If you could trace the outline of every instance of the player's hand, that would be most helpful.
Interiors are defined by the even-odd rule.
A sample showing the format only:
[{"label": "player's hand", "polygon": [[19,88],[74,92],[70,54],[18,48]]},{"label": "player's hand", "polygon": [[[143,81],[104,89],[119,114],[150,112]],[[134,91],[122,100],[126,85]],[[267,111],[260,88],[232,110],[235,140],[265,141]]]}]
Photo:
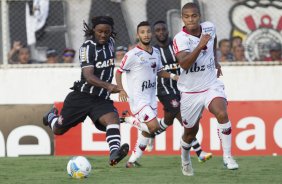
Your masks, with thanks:
[{"label": "player's hand", "polygon": [[215,66],[217,70],[217,78],[220,78],[218,77],[223,76],[222,70],[221,69],[221,65],[217,62],[215,62]]},{"label": "player's hand", "polygon": [[206,46],[208,42],[211,38],[212,37],[208,34],[202,34],[200,40],[200,41],[198,45],[198,47],[201,47],[199,48],[204,49]]},{"label": "player's hand", "polygon": [[123,90],[122,89],[119,93],[119,101],[124,102],[126,102],[128,97],[127,93]]},{"label": "player's hand", "polygon": [[113,84],[109,84],[107,88],[108,92],[113,93],[118,93],[123,89],[120,89],[117,85]]}]

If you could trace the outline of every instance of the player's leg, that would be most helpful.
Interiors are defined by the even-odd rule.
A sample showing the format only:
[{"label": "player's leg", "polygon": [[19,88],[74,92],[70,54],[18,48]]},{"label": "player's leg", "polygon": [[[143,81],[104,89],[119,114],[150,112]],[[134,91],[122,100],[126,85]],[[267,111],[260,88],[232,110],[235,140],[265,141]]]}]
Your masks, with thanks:
[{"label": "player's leg", "polygon": [[220,86],[215,89],[217,90],[212,90],[209,92],[209,96],[206,101],[210,101],[209,105],[208,106],[209,111],[215,116],[218,122],[218,134],[221,141],[222,146],[223,150],[223,155],[224,165],[229,169],[238,169],[238,165],[234,159],[232,158],[231,151],[231,133],[232,129],[231,127],[231,123],[228,117],[227,108],[227,103],[223,87],[221,86]]},{"label": "player's leg", "polygon": [[150,139],[150,134],[146,133],[148,132],[143,132],[139,131],[138,134],[138,138],[134,148],[130,157],[127,163],[126,164],[126,168],[130,168],[138,166],[140,166],[141,165],[137,162],[142,156]]},{"label": "player's leg", "polygon": [[53,106],[50,111],[46,113],[43,117],[43,123],[46,127],[48,125],[52,130],[55,135],[62,135],[66,132],[71,128],[77,125],[78,123],[83,122],[87,115],[88,109],[88,97],[77,92],[73,91],[73,92],[69,93],[64,101],[64,104],[61,113],[59,114],[57,109]]},{"label": "player's leg", "polygon": [[183,175],[189,176],[193,176],[194,174],[194,173],[190,156],[190,152],[192,145],[193,140],[194,140],[198,130],[197,126],[193,126],[195,127],[188,128],[184,127],[184,132],[182,137],[180,141],[181,149],[181,155],[182,171]]},{"label": "player's leg", "polygon": [[149,132],[142,131],[142,133],[139,133],[138,138],[136,144],[128,161],[126,165],[127,168],[130,168],[136,166],[137,160],[142,157],[144,150],[145,152],[146,146],[147,146],[152,133],[153,133],[159,129],[159,123],[156,117],[156,111],[149,107],[147,108],[143,108],[136,116],[139,120],[145,122],[141,124],[145,124],[148,128]]},{"label": "player's leg", "polygon": [[89,114],[90,117],[98,129],[106,132],[106,142],[107,140],[109,146],[110,152],[109,164],[112,166],[117,164],[118,163],[128,154],[129,147],[130,146],[126,143],[120,146],[121,140],[119,119],[118,114],[116,109],[113,105],[113,102],[110,100],[98,99],[98,98],[93,101],[93,105]]},{"label": "player's leg", "polygon": [[202,98],[197,94],[187,94],[183,93],[181,99],[181,107],[180,105],[181,114],[182,124],[184,128],[184,132],[180,142],[181,148],[181,155],[182,171],[183,175],[191,176],[194,175],[192,164],[190,157],[190,150],[192,146],[192,143],[195,138],[198,131],[199,122],[200,118],[202,115],[203,107]]},{"label": "player's leg", "polygon": [[[212,153],[209,153],[202,150],[201,146],[196,137],[195,137],[191,144],[193,149],[196,153],[198,157],[198,160],[201,164],[202,163],[212,158]],[[180,113],[175,117],[177,118],[179,122],[183,122],[182,121]],[[199,128],[199,123],[195,124],[196,127],[197,125],[197,133]]]}]

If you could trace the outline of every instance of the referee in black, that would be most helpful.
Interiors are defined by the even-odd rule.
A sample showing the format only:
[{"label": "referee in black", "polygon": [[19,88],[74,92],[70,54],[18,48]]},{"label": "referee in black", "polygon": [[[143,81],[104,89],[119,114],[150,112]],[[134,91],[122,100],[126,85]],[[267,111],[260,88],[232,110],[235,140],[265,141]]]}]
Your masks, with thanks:
[{"label": "referee in black", "polygon": [[92,29],[84,22],[84,29],[85,35],[88,39],[81,45],[79,52],[79,57],[81,68],[81,80],[74,82],[74,86],[70,89],[74,90],[68,94],[64,101],[64,104],[61,112],[59,115],[57,109],[53,107],[43,118],[44,125],[49,126],[55,135],[62,135],[71,128],[84,121],[87,116],[89,116],[99,130],[106,132],[106,140],[109,144],[110,154],[109,165],[115,165],[127,155],[129,148],[129,144],[124,144],[120,147],[120,124],[117,109],[114,107],[113,102],[110,98],[110,94],[121,92],[117,85],[111,84],[115,65],[114,60],[115,55],[114,48],[115,48],[114,41],[115,36],[113,19],[108,16],[98,16],[92,18]]},{"label": "referee in black", "polygon": [[[162,104],[164,108],[164,122],[167,126],[163,127],[161,126],[159,130],[154,134],[157,135],[165,131],[167,127],[173,124],[175,118],[180,122],[182,122],[180,111],[180,93],[177,87],[177,81],[169,79],[163,78],[158,77],[157,84],[157,95],[159,100]],[[173,51],[173,43],[169,36],[169,32],[168,32],[166,23],[163,21],[158,21],[154,23],[153,28],[154,35],[157,43],[154,47],[158,48],[160,52],[161,56],[161,60],[165,70],[170,73],[177,75],[180,75],[180,68]],[[212,154],[202,151],[201,147],[197,139],[195,138],[192,143],[192,146],[198,157],[199,162],[204,162],[212,157]],[[148,148],[153,147],[149,143]]]}]

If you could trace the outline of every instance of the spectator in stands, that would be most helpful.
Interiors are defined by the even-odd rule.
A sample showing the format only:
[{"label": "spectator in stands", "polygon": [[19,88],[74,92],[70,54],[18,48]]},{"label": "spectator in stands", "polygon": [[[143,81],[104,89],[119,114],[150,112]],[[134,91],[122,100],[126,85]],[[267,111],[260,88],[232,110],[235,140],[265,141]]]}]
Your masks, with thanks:
[{"label": "spectator in stands", "polygon": [[232,50],[233,50],[233,61],[247,61],[245,57],[245,50],[243,45],[237,45],[235,46],[234,46]]},{"label": "spectator in stands", "polygon": [[233,51],[234,47],[241,45],[242,45],[242,40],[243,42],[242,37],[238,36],[233,36],[231,39],[231,47]]},{"label": "spectator in stands", "polygon": [[30,52],[29,48],[26,47],[22,45],[20,41],[14,41],[12,49],[9,51],[8,56],[8,60],[9,64],[30,64],[32,63],[31,59]]},{"label": "spectator in stands", "polygon": [[58,63],[58,54],[56,50],[51,48],[47,50],[46,55],[47,60],[46,63],[49,64]]},{"label": "spectator in stands", "polygon": [[233,57],[231,51],[230,41],[227,39],[223,39],[219,41],[219,47],[217,53],[217,61],[221,62],[232,61],[233,59]]},{"label": "spectator in stands", "polygon": [[269,47],[269,51],[270,57],[267,57],[263,60],[268,61],[282,61],[282,54],[281,47],[281,43],[276,42],[272,42],[274,43],[271,43]]},{"label": "spectator in stands", "polygon": [[74,61],[75,53],[76,53],[74,49],[70,48],[65,48],[63,52],[62,59],[63,60],[62,63],[73,63]]},{"label": "spectator in stands", "polygon": [[118,66],[120,64],[122,59],[127,51],[127,47],[122,46],[118,46],[116,49],[115,58],[115,62]]}]

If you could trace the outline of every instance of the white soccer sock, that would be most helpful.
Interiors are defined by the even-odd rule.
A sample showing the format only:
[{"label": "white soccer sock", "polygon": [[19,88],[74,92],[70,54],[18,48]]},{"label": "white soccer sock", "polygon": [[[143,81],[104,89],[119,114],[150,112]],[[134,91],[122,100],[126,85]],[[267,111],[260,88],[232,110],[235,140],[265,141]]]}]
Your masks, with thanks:
[{"label": "white soccer sock", "polygon": [[54,130],[55,123],[57,122],[58,118],[54,118],[51,123],[51,129]]},{"label": "white soccer sock", "polygon": [[141,131],[142,131],[146,132],[150,134],[150,132],[147,125],[144,123],[140,122],[137,118],[131,116],[129,117],[125,117],[125,122],[130,124],[132,125]]},{"label": "white soccer sock", "polygon": [[189,144],[183,141],[182,137],[180,141],[181,149],[181,157],[182,163],[186,163],[190,162],[190,154],[191,144]]},{"label": "white soccer sock", "polygon": [[134,162],[142,156],[143,152],[145,149],[149,141],[149,138],[143,136],[141,132],[140,131],[138,138],[137,143],[136,141],[136,145],[134,149],[135,150],[133,150],[128,162]]},{"label": "white soccer sock", "polygon": [[226,157],[231,156],[231,122],[229,121],[226,123],[222,124],[218,124],[218,135],[221,141],[223,152],[223,156]]}]

